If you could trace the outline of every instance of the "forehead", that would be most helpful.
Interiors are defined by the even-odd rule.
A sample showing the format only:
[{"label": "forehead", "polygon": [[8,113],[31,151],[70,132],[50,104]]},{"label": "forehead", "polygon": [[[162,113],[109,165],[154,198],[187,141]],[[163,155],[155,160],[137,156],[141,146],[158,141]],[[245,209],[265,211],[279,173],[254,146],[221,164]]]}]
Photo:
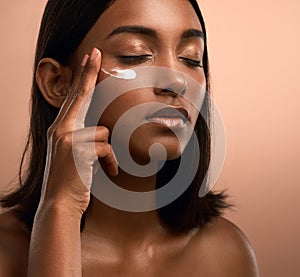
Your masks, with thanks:
[{"label": "forehead", "polygon": [[96,25],[99,26],[98,30],[102,29],[103,35],[108,35],[108,32],[121,25],[137,25],[148,26],[162,32],[167,32],[165,33],[190,29],[197,29],[202,30],[200,22],[196,13],[190,2],[186,0],[116,0],[100,17]]}]

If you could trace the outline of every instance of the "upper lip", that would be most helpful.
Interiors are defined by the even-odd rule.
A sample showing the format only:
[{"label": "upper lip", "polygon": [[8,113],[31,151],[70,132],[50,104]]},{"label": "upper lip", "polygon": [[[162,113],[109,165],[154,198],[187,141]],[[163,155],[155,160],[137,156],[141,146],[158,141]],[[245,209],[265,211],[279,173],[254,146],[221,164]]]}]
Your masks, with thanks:
[{"label": "upper lip", "polygon": [[187,110],[185,108],[181,107],[168,106],[168,107],[161,108],[147,115],[146,119],[155,118],[180,118],[184,120],[185,121],[189,120],[189,114]]}]

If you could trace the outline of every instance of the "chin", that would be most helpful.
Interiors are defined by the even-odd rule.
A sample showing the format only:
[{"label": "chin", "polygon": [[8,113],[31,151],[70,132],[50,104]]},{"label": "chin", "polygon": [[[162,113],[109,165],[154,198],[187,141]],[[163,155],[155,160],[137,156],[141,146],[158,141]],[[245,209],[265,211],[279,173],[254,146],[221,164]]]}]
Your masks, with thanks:
[{"label": "chin", "polygon": [[136,129],[132,134],[129,141],[129,145],[124,145],[126,140],[122,137],[118,137],[119,142],[119,147],[126,149],[129,147],[129,151],[132,159],[137,163],[141,165],[149,164],[150,160],[157,161],[173,160],[179,158],[182,154],[182,149],[184,149],[188,142],[188,137],[186,134],[185,130],[183,130],[181,139],[182,147],[181,147],[179,139],[177,137],[170,129],[157,127],[149,124],[146,124]]},{"label": "chin", "polygon": [[[154,139],[148,138],[141,139],[137,140],[132,139],[130,143],[130,153],[134,161],[142,165],[144,165],[150,162],[150,158],[155,161],[170,160],[174,160],[180,157],[182,153],[181,150],[180,144],[177,138],[175,136],[171,137],[162,137]],[[151,158],[149,153],[151,151]]]}]

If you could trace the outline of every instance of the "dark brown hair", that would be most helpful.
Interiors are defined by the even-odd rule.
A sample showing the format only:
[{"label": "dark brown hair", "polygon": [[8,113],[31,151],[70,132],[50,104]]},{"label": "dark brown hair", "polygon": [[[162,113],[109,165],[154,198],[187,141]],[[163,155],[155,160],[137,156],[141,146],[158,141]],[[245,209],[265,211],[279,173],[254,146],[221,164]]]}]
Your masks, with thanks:
[{"label": "dark brown hair", "polygon": [[[41,93],[35,80],[35,74],[39,61],[45,57],[50,57],[65,65],[69,62],[72,56],[88,32],[100,16],[115,0],[48,0],[40,27],[39,37],[37,42],[32,85],[30,129],[25,149],[22,158],[19,171],[19,187],[13,192],[1,198],[0,203],[2,207],[7,208],[15,207],[18,216],[31,229],[40,198],[41,187],[43,179],[46,158],[47,144],[46,132],[57,116],[59,110],[46,102]],[[196,124],[195,129],[200,147],[200,161],[197,173],[192,183],[184,193],[170,204],[158,210],[162,222],[170,231],[179,232],[187,231],[195,227],[200,226],[219,216],[224,208],[229,207],[226,203],[224,193],[215,193],[209,192],[205,197],[199,198],[198,194],[201,184],[205,177],[209,165],[211,153],[211,135],[208,127],[210,120],[210,97],[205,97],[204,103]],[[203,60],[203,65],[207,83],[207,91],[209,91],[209,68],[205,24],[196,0],[189,0],[197,14],[204,33],[205,49]],[[161,187],[169,181],[176,172],[179,160],[167,162],[163,169],[158,174],[157,187]],[[26,168],[24,168],[26,156],[30,157]]]}]

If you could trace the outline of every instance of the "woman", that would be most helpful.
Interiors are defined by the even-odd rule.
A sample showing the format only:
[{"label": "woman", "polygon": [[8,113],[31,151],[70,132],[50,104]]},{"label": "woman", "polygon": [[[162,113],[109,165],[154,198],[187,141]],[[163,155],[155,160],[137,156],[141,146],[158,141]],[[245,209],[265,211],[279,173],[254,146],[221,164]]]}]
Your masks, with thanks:
[{"label": "woman", "polygon": [[[31,148],[29,166],[19,189],[1,200],[2,206],[10,209],[1,215],[0,276],[97,276],[258,276],[254,254],[246,238],[236,226],[220,217],[222,210],[227,207],[224,194],[210,193],[199,199],[198,192],[207,172],[210,159],[210,134],[205,122],[210,118],[204,118],[182,94],[190,94],[182,76],[189,76],[208,89],[209,85],[205,27],[197,2],[184,0],[149,1],[131,0],[100,1],[66,0],[49,0],[44,15],[37,45],[32,95],[32,111],[30,136],[26,149]],[[100,200],[90,192],[97,161],[113,183],[130,191],[142,192],[161,187],[175,176],[183,149],[194,143],[185,136],[186,120],[195,129],[200,147],[200,162],[192,182],[184,193],[171,203],[154,210],[135,212],[115,208]],[[164,67],[182,73],[163,87],[139,88],[120,95],[105,110],[96,127],[76,126],[82,105],[90,104],[95,86],[121,69],[134,68],[139,66]],[[164,114],[157,114],[136,129],[131,136],[129,146],[131,156],[140,166],[149,163],[149,147],[155,143],[160,143],[165,148],[168,161],[159,173],[145,177],[137,177],[119,168],[111,142],[111,133],[121,116],[134,107],[153,102],[160,103],[168,107]],[[209,98],[206,94],[203,106],[209,112]],[[107,92],[101,90],[98,94],[101,101]],[[81,119],[84,123],[87,108]],[[74,143],[74,133],[79,139]],[[86,151],[92,147],[94,151]]]}]

